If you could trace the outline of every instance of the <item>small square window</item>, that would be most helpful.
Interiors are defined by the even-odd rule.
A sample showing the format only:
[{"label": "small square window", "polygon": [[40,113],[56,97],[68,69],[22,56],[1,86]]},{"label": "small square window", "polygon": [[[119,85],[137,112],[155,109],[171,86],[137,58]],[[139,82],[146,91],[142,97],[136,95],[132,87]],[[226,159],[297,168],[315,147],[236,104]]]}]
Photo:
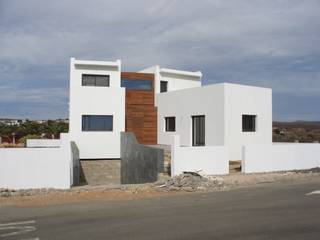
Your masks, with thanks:
[{"label": "small square window", "polygon": [[168,82],[166,81],[160,81],[160,91],[161,93],[169,91],[168,90]]},{"label": "small square window", "polygon": [[242,115],[242,131],[245,132],[255,132],[256,130],[256,115]]},{"label": "small square window", "polygon": [[165,117],[165,131],[170,132],[174,132],[175,130],[175,117]]}]

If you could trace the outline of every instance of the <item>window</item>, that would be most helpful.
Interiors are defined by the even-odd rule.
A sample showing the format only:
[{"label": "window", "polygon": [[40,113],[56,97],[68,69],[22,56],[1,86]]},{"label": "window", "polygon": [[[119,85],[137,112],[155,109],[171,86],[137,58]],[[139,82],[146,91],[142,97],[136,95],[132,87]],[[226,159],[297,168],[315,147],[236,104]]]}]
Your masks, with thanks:
[{"label": "window", "polygon": [[195,146],[204,146],[205,144],[205,116],[201,115],[202,116],[192,116],[192,145]]},{"label": "window", "polygon": [[109,80],[110,76],[108,75],[98,75],[86,74],[82,74],[82,86],[91,86],[108,87],[109,85]]},{"label": "window", "polygon": [[242,115],[242,131],[245,132],[255,132],[256,130],[256,115]]},{"label": "window", "polygon": [[125,87],[126,89],[137,90],[152,90],[152,81],[148,80],[140,80],[128,79],[122,78],[121,81],[121,87]]},{"label": "window", "polygon": [[82,115],[82,131],[113,131],[113,116],[111,115]]},{"label": "window", "polygon": [[170,132],[174,132],[175,130],[175,117],[165,117],[165,131]]},{"label": "window", "polygon": [[160,92],[162,93],[163,92],[167,92],[168,90],[168,82],[166,81],[160,81]]}]

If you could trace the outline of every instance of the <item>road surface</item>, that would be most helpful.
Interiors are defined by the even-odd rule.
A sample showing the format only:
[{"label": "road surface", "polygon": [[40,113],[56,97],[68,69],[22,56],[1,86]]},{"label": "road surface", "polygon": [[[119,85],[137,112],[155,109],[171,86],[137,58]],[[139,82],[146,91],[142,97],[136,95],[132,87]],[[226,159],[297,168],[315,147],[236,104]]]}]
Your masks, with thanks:
[{"label": "road surface", "polygon": [[79,240],[86,239],[150,239],[154,240],[161,239],[243,239],[247,240],[254,239],[288,239],[292,240],[299,239],[320,239],[320,194],[305,195],[313,191],[320,190],[320,177],[308,181],[296,180],[298,181],[266,184],[224,192],[198,193],[151,198],[142,200],[97,202],[70,204],[41,207],[18,207],[0,206],[0,239],[34,239],[75,239]]}]

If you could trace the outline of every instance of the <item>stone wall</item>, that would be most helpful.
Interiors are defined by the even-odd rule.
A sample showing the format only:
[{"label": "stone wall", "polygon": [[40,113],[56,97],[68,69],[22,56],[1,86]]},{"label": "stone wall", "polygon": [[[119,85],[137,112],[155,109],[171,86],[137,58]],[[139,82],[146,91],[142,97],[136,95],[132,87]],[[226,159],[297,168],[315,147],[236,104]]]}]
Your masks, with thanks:
[{"label": "stone wall", "polygon": [[84,184],[95,185],[116,184],[120,184],[120,178],[121,160],[119,159],[102,159],[104,160],[98,159],[100,160],[82,160],[80,161],[81,165],[81,183]]}]

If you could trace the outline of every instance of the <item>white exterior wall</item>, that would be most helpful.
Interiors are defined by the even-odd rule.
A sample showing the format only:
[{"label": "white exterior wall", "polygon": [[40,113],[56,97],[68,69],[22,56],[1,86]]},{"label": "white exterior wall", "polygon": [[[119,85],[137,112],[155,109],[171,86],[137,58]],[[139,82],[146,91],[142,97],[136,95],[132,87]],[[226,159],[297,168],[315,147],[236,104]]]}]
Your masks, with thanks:
[{"label": "white exterior wall", "polygon": [[[197,115],[205,115],[205,125],[206,133],[205,138],[206,146],[220,145],[224,145],[224,84],[216,84],[196,88],[157,94],[156,99],[158,106],[158,144],[166,144],[171,145],[172,143],[173,135],[177,134],[180,136],[181,146],[192,146],[192,116]],[[165,132],[165,117],[172,117],[176,117],[176,132]]]},{"label": "white exterior wall", "polygon": [[[191,116],[198,115],[205,115],[205,142],[206,146],[212,146],[223,145],[227,146],[230,152],[230,160],[242,160],[242,146],[251,143],[267,144],[272,142],[272,94],[271,89],[262,88],[233,84],[224,83],[218,84],[208,85],[196,88],[182,90],[158,94],[156,97],[158,109],[158,144],[172,144],[172,136],[176,134],[180,135],[182,146],[192,146],[192,120]],[[257,125],[256,132],[242,132],[242,114],[248,114],[257,115]],[[172,116],[176,117],[176,132],[165,132],[165,117],[170,117]]]},{"label": "white exterior wall", "polygon": [[228,148],[224,146],[218,146],[196,147],[181,147],[179,143],[179,136],[175,134],[174,138],[171,153],[171,172],[172,176],[178,175],[186,171],[192,171],[192,172],[201,170],[201,174],[211,175],[224,174],[229,174],[229,161]]},{"label": "white exterior wall", "polygon": [[[230,146],[230,160],[242,160],[242,146],[248,144],[272,144],[272,91],[271,89],[256,87],[234,84],[225,84],[225,117],[226,121],[225,128],[225,145]],[[242,114],[257,115],[256,120],[256,132],[242,132]]]},{"label": "white exterior wall", "polygon": [[139,72],[148,73],[153,73],[155,76],[155,94],[161,93],[160,92],[160,82],[163,81],[167,81],[168,83],[168,92],[170,91],[174,91],[184,89],[192,88],[201,86],[201,79],[202,75],[201,72],[194,72],[175,70],[171,69],[161,68],[157,65],[143,70]]},{"label": "white exterior wall", "polygon": [[264,144],[248,145],[244,146],[244,157],[242,165],[242,171],[246,173],[260,172],[281,171],[304,169],[308,169],[318,167],[320,167],[320,144],[314,143],[307,144],[303,143],[293,143],[289,144]]},{"label": "white exterior wall", "polygon": [[71,147],[70,142],[64,141],[61,147],[55,148],[0,148],[0,188],[19,189],[42,188],[48,188],[67,189],[71,187],[73,183],[73,168],[77,163],[77,159],[75,159]]},{"label": "white exterior wall", "polygon": [[[80,151],[80,158],[85,159],[114,158],[120,158],[120,132],[125,130],[125,89],[120,87],[120,80],[121,70],[120,61],[114,62],[80,61],[71,58],[70,75],[70,93],[69,126],[70,140],[75,141]],[[82,115],[113,115],[113,132],[82,132]],[[110,87],[82,86],[82,74],[93,74],[110,75]]]}]

